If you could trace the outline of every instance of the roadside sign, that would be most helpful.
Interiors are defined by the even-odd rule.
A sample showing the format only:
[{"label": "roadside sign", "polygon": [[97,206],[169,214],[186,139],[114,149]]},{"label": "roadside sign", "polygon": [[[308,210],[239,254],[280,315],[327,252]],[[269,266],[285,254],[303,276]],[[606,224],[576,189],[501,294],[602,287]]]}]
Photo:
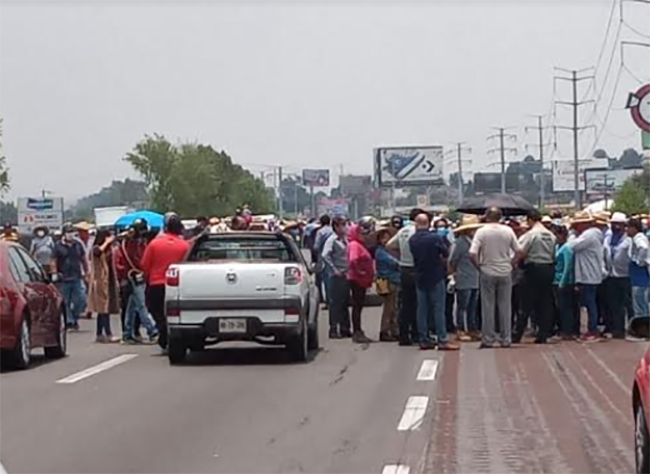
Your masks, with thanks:
[{"label": "roadside sign", "polygon": [[409,146],[407,147],[397,147],[379,148],[375,150],[375,172],[379,187],[393,186],[444,184],[443,167],[444,158],[442,146],[427,146],[417,147]]},{"label": "roadside sign", "polygon": [[646,132],[650,132],[650,84],[646,84],[640,88],[637,92],[630,94],[627,103],[627,108],[631,110],[632,118],[639,128]]},{"label": "roadside sign", "polygon": [[304,169],[302,173],[302,180],[304,185],[310,187],[326,187],[330,186],[330,171],[327,169]]},{"label": "roadside sign", "polygon": [[56,230],[61,228],[63,224],[63,198],[35,198],[26,197],[17,199],[18,211],[18,229],[21,234],[31,234],[34,228],[40,226],[45,226],[52,230]]},{"label": "roadside sign", "polygon": [[613,194],[621,188],[626,180],[633,176],[643,172],[643,168],[635,168],[633,169],[618,169],[614,170],[604,169],[588,169],[584,171],[585,176],[586,194],[608,195],[613,196]]}]

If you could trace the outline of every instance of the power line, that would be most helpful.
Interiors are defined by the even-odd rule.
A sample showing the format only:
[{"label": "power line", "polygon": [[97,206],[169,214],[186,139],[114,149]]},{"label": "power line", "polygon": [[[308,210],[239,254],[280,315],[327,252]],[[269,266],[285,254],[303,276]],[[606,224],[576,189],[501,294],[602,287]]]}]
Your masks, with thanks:
[{"label": "power line", "polygon": [[602,136],[603,132],[607,125],[608,121],[613,105],[616,95],[622,74],[623,68],[622,62],[619,68],[614,85],[614,89],[610,99],[604,119],[602,121],[602,126],[596,134],[596,138],[594,142],[594,146],[592,148],[592,153],[596,148]]},{"label": "power line", "polygon": [[622,23],[632,32],[638,35],[646,38],[650,38],[650,34],[645,33],[639,30],[631,25],[626,21],[623,19]]},{"label": "power line", "polygon": [[497,151],[500,153],[501,181],[501,193],[506,193],[506,162],[505,155],[509,152],[517,152],[517,149],[513,147],[505,147],[505,140],[515,141],[517,140],[517,136],[513,134],[507,134],[504,132],[508,129],[504,127],[494,127],[499,133],[488,137],[488,140],[499,138],[499,146],[488,151],[489,154]]}]

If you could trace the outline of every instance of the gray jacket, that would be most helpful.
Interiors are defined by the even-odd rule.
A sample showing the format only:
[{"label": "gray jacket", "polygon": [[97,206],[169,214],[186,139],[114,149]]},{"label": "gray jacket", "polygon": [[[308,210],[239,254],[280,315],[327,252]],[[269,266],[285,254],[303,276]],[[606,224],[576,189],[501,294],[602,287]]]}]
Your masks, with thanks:
[{"label": "gray jacket", "polygon": [[596,285],[601,284],[605,273],[604,248],[603,244],[604,238],[603,232],[595,226],[588,229],[569,243],[574,251],[575,261],[575,283]]},{"label": "gray jacket", "polygon": [[628,235],[623,235],[616,247],[612,248],[611,243],[612,236],[610,232],[605,238],[604,242],[605,254],[605,262],[608,274],[608,276],[615,277],[629,277],[630,252],[630,248],[632,244],[632,240]]}]

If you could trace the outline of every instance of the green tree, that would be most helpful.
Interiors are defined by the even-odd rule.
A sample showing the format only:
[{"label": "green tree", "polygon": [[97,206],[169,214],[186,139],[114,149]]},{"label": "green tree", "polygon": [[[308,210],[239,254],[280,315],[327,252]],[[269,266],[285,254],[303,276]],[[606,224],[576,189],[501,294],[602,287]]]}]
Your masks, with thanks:
[{"label": "green tree", "polygon": [[0,223],[4,224],[5,223],[17,224],[18,220],[18,214],[16,206],[11,202],[6,202],[0,201]]},{"label": "green tree", "polygon": [[67,218],[71,220],[88,220],[93,218],[93,210],[98,207],[125,206],[131,206],[137,208],[148,207],[149,199],[145,183],[141,181],[127,179],[123,181],[114,181],[108,186],[103,188],[98,192],[82,198],[78,200],[76,204],[69,209],[70,213]]},{"label": "green tree", "polygon": [[615,203],[612,210],[625,213],[629,216],[637,214],[642,214],[647,213],[648,209],[645,199],[646,195],[643,188],[632,178],[627,180],[616,194],[614,200]]},{"label": "green tree", "polygon": [[147,136],[135,146],[134,150],[126,155],[124,159],[134,167],[144,178],[150,197],[153,208],[161,212],[172,210],[186,217],[201,215],[231,215],[236,208],[248,203],[255,212],[270,212],[273,208],[273,199],[263,182],[241,167],[233,163],[231,158],[224,151],[218,152],[208,145],[187,143],[175,146],[161,135]]}]

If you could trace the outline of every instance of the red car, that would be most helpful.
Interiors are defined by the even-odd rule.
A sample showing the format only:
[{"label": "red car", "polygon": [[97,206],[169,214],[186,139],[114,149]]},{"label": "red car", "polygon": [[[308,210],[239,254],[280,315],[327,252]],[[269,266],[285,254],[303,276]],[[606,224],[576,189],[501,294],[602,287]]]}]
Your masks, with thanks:
[{"label": "red car", "polygon": [[67,339],[65,313],[61,294],[39,264],[38,264],[21,245],[0,241],[0,351],[3,362],[8,359],[13,367],[23,369],[30,365],[32,348],[43,347],[46,357],[57,358],[65,357]]},{"label": "red car", "polygon": [[650,427],[650,346],[644,356],[640,361],[635,372],[635,380],[633,390],[633,409],[635,420],[635,436],[636,472],[640,474],[650,474],[650,444],[648,427]]}]

